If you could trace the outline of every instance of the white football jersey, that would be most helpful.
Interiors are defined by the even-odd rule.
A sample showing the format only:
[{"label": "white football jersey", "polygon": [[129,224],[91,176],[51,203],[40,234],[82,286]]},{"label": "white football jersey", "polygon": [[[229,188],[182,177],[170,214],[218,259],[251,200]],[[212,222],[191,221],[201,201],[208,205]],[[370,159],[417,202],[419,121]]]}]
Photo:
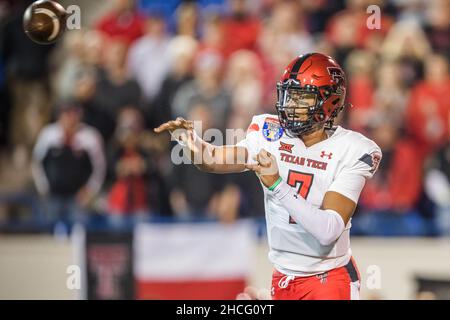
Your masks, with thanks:
[{"label": "white football jersey", "polygon": [[[301,139],[288,136],[280,125],[276,115],[264,114],[254,116],[247,132],[246,138],[236,145],[246,147],[249,153],[248,162],[254,163],[253,158],[261,149],[265,149],[276,157],[280,175],[284,181],[297,190],[300,195],[313,205],[319,208],[327,191],[335,191],[357,202],[366,178],[370,178],[376,170],[381,159],[381,150],[373,141],[356,132],[338,126],[328,131],[329,138],[307,148]],[[270,249],[269,258],[276,269],[287,275],[308,276],[328,271],[332,269],[346,265],[351,257],[349,236],[351,225],[350,220],[344,231],[336,242],[328,246],[324,246],[291,218],[285,208],[273,197],[267,197],[268,189],[263,186],[265,197],[265,210],[268,240]]]}]

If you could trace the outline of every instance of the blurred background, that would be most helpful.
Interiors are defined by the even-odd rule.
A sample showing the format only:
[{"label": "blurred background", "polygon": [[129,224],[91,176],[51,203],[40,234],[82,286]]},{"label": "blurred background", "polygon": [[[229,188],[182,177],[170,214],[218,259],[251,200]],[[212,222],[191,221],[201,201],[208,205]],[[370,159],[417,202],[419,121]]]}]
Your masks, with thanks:
[{"label": "blurred background", "polygon": [[[22,30],[22,14],[32,0],[1,0],[0,11],[0,299],[137,299],[208,298],[233,299],[247,284],[269,289],[271,270],[267,257],[263,196],[257,177],[252,172],[229,175],[214,175],[200,172],[192,165],[174,165],[171,160],[172,144],[169,135],[153,135],[153,127],[178,116],[202,121],[204,129],[246,129],[254,114],[275,113],[276,83],[286,65],[297,55],[317,51],[333,56],[343,67],[348,77],[348,101],[354,105],[338,118],[339,125],[364,133],[380,145],[384,156],[377,174],[366,185],[352,222],[352,248],[362,276],[362,299],[450,299],[450,77],[450,0],[341,0],[206,0],[192,1],[170,0],[59,0],[65,8],[75,4],[81,8],[81,30],[69,30],[57,44],[44,46],[31,43]],[[380,29],[369,30],[367,6],[376,4],[381,10]]]}]

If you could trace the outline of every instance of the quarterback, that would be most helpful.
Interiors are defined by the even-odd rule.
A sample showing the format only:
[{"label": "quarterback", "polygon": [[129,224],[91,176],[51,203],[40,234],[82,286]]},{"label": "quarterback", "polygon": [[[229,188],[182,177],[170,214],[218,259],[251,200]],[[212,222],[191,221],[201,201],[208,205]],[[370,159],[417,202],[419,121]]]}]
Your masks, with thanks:
[{"label": "quarterback", "polygon": [[[286,68],[277,86],[278,96],[276,106],[277,115],[265,114],[254,116],[248,128],[245,139],[232,146],[214,146],[201,139],[193,128],[193,122],[180,118],[163,124],[154,130],[158,132],[169,131],[178,140],[196,166],[201,170],[214,173],[227,173],[251,170],[257,174],[264,190],[265,210],[269,248],[269,259],[274,264],[271,293],[273,299],[359,299],[360,277],[351,252],[349,236],[351,225],[351,218],[366,180],[374,174],[381,160],[381,150],[375,143],[361,134],[332,124],[345,105],[346,89],[346,77],[341,67],[330,57],[320,53],[308,53],[295,58]],[[199,158],[203,161],[193,161]]]}]

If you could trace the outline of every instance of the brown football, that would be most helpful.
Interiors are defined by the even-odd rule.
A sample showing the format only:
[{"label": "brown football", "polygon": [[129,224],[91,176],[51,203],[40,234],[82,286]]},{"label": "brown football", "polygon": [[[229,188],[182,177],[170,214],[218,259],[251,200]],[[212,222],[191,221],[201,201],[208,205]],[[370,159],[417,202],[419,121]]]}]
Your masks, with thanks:
[{"label": "brown football", "polygon": [[23,28],[28,37],[35,42],[41,44],[50,44],[56,42],[61,37],[65,30],[66,26],[67,13],[63,6],[54,1],[46,0],[40,0],[35,2],[34,2],[25,10],[23,18]]}]

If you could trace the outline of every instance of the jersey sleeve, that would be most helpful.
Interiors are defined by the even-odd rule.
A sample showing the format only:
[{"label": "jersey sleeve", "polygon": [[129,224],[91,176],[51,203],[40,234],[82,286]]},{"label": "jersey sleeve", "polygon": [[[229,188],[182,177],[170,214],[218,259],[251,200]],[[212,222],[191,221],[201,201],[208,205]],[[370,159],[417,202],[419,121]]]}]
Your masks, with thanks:
[{"label": "jersey sleeve", "polygon": [[358,202],[359,197],[367,179],[371,178],[377,170],[382,158],[382,153],[379,147],[372,140],[364,139],[366,140],[356,144],[354,150],[349,153],[342,168],[332,183],[328,191],[333,191],[341,194],[350,199],[356,203]]},{"label": "jersey sleeve", "polygon": [[236,144],[236,146],[243,147],[247,148],[248,156],[247,163],[252,163],[256,162],[253,159],[261,149],[261,135],[262,125],[260,116],[253,116],[252,120],[247,130],[245,138]]}]

